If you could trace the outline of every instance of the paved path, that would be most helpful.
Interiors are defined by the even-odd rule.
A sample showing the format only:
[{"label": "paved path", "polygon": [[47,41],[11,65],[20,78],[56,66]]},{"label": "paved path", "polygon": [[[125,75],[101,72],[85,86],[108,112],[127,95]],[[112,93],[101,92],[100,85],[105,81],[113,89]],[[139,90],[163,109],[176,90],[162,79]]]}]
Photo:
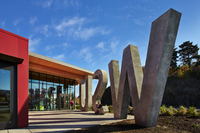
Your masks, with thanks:
[{"label": "paved path", "polygon": [[[95,115],[93,111],[83,112],[76,110],[72,111],[68,110],[60,110],[58,111],[30,111],[29,114],[29,127],[25,128],[18,129],[0,130],[0,133],[22,133],[43,132],[47,133],[47,132],[51,133],[55,132],[54,133],[66,132],[72,130],[77,130],[81,128],[85,128],[97,125],[101,125],[115,122],[120,121],[122,120],[118,120],[114,119],[114,117],[112,113],[107,113],[104,115]],[[134,116],[128,116],[128,119],[134,119]]]}]

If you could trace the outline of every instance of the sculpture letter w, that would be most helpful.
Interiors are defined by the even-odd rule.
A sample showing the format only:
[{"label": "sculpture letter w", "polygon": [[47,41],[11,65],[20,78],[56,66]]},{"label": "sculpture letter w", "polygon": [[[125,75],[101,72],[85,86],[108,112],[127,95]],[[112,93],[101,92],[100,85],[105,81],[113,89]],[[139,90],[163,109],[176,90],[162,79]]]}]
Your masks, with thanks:
[{"label": "sculpture letter w", "polygon": [[130,45],[125,48],[123,52],[122,64],[121,69],[121,76],[119,70],[119,65],[118,61],[112,60],[109,64],[109,69],[111,88],[113,108],[114,110],[114,118],[126,118],[127,114],[130,96],[132,101],[134,116],[135,114],[135,121],[137,125],[148,127],[156,126],[160,108],[166,83],[172,55],[175,42],[180,20],[181,15],[182,14],[172,9],[170,9],[152,23],[151,31],[148,49],[145,68],[144,76],[143,75],[138,49],[136,46]]}]

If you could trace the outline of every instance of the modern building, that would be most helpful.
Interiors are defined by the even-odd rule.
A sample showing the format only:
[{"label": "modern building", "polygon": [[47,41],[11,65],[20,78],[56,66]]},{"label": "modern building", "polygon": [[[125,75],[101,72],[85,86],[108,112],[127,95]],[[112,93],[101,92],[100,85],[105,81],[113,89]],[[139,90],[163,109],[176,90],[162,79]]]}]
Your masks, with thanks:
[{"label": "modern building", "polygon": [[13,128],[19,128],[28,126],[28,112],[33,110],[38,111],[52,110],[63,109],[70,109],[69,103],[72,99],[75,104],[75,86],[81,82],[81,79],[85,79],[86,76],[91,75],[93,76],[94,72],[75,66],[66,63],[44,56],[28,51],[28,39],[22,37],[4,30],[0,28],[0,129]]}]

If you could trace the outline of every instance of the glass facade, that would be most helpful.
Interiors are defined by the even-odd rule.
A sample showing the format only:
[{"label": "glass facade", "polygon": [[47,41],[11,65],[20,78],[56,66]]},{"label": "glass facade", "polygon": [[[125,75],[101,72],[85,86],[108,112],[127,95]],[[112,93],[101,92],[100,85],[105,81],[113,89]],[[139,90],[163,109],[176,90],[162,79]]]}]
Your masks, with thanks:
[{"label": "glass facade", "polygon": [[2,69],[0,69],[0,122],[9,122],[10,120],[10,89],[11,91],[10,82],[10,70]]},{"label": "glass facade", "polygon": [[64,78],[51,75],[44,74],[31,71],[29,71],[29,110],[39,111],[40,110],[49,110],[66,109],[70,109],[70,105],[69,104],[71,100],[73,100],[75,104],[75,80],[71,79]]}]

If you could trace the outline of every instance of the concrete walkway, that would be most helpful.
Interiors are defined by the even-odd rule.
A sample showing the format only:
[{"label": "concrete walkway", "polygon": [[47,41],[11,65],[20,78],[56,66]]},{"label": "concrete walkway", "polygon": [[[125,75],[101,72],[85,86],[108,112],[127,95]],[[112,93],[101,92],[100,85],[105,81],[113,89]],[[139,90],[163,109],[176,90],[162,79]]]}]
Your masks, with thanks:
[{"label": "concrete walkway", "polygon": [[[51,132],[60,133],[65,132],[73,130],[77,130],[83,128],[91,127],[97,125],[102,125],[104,124],[116,122],[122,120],[118,120],[114,119],[114,117],[112,113],[107,113],[104,115],[95,115],[93,111],[83,112],[76,110],[72,111],[68,110],[60,110],[58,111],[30,111],[29,114],[29,127],[25,128],[18,129],[0,130],[0,133],[30,133],[34,132],[40,133],[38,132],[53,133]],[[128,119],[134,119],[134,116],[128,116]]]}]

